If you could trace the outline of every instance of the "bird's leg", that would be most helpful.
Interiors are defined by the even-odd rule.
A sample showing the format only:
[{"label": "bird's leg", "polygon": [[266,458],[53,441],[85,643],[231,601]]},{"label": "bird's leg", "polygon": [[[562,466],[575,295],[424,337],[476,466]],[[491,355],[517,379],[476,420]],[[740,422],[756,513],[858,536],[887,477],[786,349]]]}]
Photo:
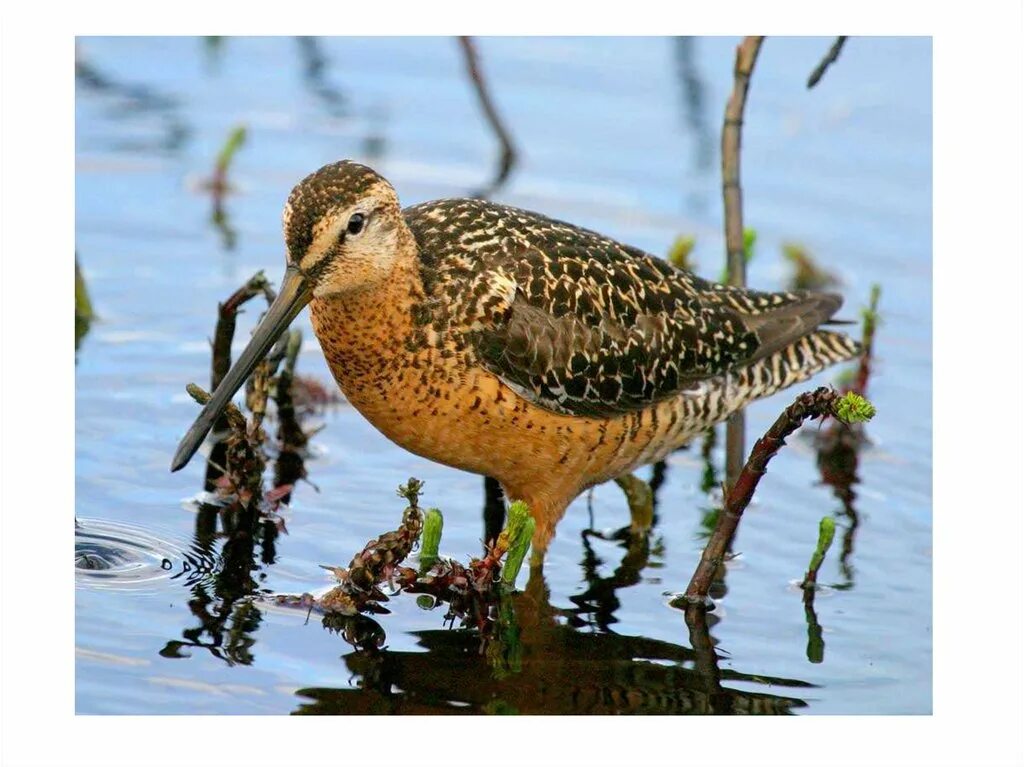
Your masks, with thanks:
[{"label": "bird's leg", "polygon": [[615,482],[624,492],[630,513],[630,526],[629,530],[631,537],[645,537],[653,525],[654,511],[654,500],[653,493],[649,484],[632,474],[627,473],[616,478]]}]

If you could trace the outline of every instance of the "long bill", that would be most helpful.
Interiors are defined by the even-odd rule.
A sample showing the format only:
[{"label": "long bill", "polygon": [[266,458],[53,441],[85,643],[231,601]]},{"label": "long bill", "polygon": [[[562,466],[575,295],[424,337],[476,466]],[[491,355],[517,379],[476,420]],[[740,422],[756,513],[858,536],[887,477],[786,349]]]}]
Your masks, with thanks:
[{"label": "long bill", "polygon": [[296,266],[288,266],[278,294],[263,319],[254,332],[248,345],[232,366],[179,444],[171,465],[171,471],[177,471],[187,464],[232,398],[289,325],[311,298],[311,288],[302,272]]}]

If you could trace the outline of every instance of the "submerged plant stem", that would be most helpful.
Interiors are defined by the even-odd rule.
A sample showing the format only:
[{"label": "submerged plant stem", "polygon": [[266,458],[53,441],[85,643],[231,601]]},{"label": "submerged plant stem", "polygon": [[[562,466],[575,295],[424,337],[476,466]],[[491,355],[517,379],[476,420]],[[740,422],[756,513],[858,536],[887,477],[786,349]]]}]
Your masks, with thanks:
[{"label": "submerged plant stem", "polygon": [[[725,231],[729,284],[740,287],[746,285],[744,235],[740,173],[741,132],[747,95],[752,74],[764,36],[747,36],[736,49],[733,90],[726,107],[722,132],[722,181]],[[728,418],[726,436],[726,468],[727,482],[731,485],[738,477],[745,445],[745,418],[742,410]]]}]

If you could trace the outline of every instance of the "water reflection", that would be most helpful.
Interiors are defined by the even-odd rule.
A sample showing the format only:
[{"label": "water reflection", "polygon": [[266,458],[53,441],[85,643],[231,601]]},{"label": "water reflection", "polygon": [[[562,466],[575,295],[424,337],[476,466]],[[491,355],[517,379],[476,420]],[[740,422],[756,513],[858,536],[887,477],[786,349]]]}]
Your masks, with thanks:
[{"label": "water reflection", "polygon": [[[301,345],[301,336],[294,330],[282,340],[290,349],[276,386],[279,452],[273,466],[274,490],[245,504],[235,498],[227,502],[200,502],[197,509],[194,538],[196,547],[219,562],[211,581],[194,584],[188,605],[192,615],[200,624],[182,630],[182,640],[169,640],[159,654],[167,658],[189,658],[189,648],[202,648],[230,665],[250,665],[253,661],[254,635],[262,622],[262,614],[255,602],[267,593],[260,584],[277,558],[276,543],[284,524],[271,510],[289,501],[293,485],[306,475],[303,451],[307,438],[298,420],[292,396],[295,358]],[[255,285],[246,285],[220,306],[211,377],[214,390],[230,365],[230,350],[236,306],[228,306],[241,295],[243,302],[260,293]],[[221,438],[212,445],[204,477],[204,498],[215,499],[214,492],[227,464],[228,439]],[[286,353],[282,350],[277,358],[279,363]],[[215,547],[222,541],[218,555]]]},{"label": "water reflection", "polygon": [[[169,640],[158,654],[166,658],[190,658],[190,648],[201,648],[230,665],[250,665],[254,659],[251,649],[256,640],[254,636],[262,621],[262,614],[253,600],[261,594],[260,581],[266,576],[262,569],[275,561],[278,529],[272,520],[262,518],[254,507],[245,508],[237,504],[230,507],[201,504],[197,514],[195,544],[219,562],[211,581],[192,585],[188,608],[199,624],[183,629],[181,640]],[[218,539],[223,541],[218,555],[215,550]],[[256,559],[257,544],[260,554],[258,563]]]},{"label": "water reflection", "polygon": [[836,421],[831,427],[820,434],[817,440],[817,464],[823,482],[830,487],[841,504],[840,514],[846,523],[842,538],[839,558],[840,568],[845,582],[834,587],[841,589],[853,588],[855,571],[852,562],[856,532],[861,520],[855,506],[856,494],[854,487],[859,481],[858,474],[859,452],[866,439],[862,428],[855,428]]},{"label": "water reflection", "polygon": [[[584,591],[569,598],[577,607],[572,612],[574,625],[586,626],[603,631],[609,631],[612,624],[619,620],[613,614],[622,605],[617,595],[617,590],[634,585],[640,581],[642,572],[650,563],[651,548],[649,535],[632,534],[628,527],[608,536],[594,530],[584,530],[581,536],[584,549],[584,557],[581,563],[587,587]],[[617,540],[625,550],[623,558],[611,576],[602,577],[598,572],[603,561],[596,555],[591,538]]]},{"label": "water reflection", "polygon": [[303,80],[308,90],[316,97],[327,113],[333,117],[345,117],[348,112],[347,100],[342,90],[327,79],[325,72],[329,69],[330,63],[323,51],[318,37],[301,36],[296,39],[303,69]]},{"label": "water reflection", "polygon": [[[351,619],[339,634],[355,648],[340,658],[352,675],[351,688],[309,687],[295,691],[305,700],[298,705],[296,714],[441,714],[470,713],[569,714],[649,713],[654,714],[784,714],[807,705],[802,699],[770,692],[751,692],[722,684],[729,681],[762,687],[806,689],[814,686],[799,680],[721,670],[705,623],[690,628],[691,648],[661,640],[603,632],[581,632],[565,624],[563,612],[548,602],[546,586],[533,575],[526,591],[509,597],[518,628],[514,650],[499,646],[499,653],[482,644],[475,631],[438,629],[413,632],[424,651],[393,651],[383,648],[383,629],[368,618]],[[506,658],[512,653],[515,663],[494,663],[496,654]]]},{"label": "water reflection", "polygon": [[156,120],[159,129],[155,138],[124,138],[114,141],[113,147],[118,150],[143,154],[150,152],[175,154],[185,145],[191,134],[191,129],[182,117],[179,102],[147,85],[122,81],[104,72],[90,61],[77,45],[75,55],[75,80],[79,95],[85,93],[104,98],[109,106],[110,116],[116,119],[138,116],[151,117]]},{"label": "water reflection", "polygon": [[[675,58],[675,74],[679,84],[682,119],[692,136],[693,146],[691,161],[691,174],[696,178],[707,176],[712,168],[715,149],[715,134],[710,125],[706,101],[707,85],[697,63],[697,38],[683,36],[673,38]],[[688,202],[694,213],[701,216],[708,214],[706,197],[694,191],[688,197]]]},{"label": "water reflection", "polygon": [[394,651],[387,649],[384,626],[369,617],[324,616],[322,624],[354,648],[340,658],[352,676],[346,688],[310,687],[295,691],[306,700],[297,707],[296,714],[434,714],[447,713],[536,714],[683,713],[706,714],[784,714],[807,705],[802,698],[730,687],[727,682],[800,689],[814,687],[807,682],[721,669],[704,611],[686,617],[690,646],[637,636],[621,635],[611,630],[620,602],[617,591],[639,583],[642,571],[652,564],[652,551],[662,554],[660,540],[652,547],[650,535],[630,534],[630,527],[610,536],[624,547],[623,559],[610,578],[597,574],[601,563],[589,541],[599,534],[585,530],[583,569],[588,588],[570,599],[576,607],[567,610],[553,605],[542,567],[532,567],[525,591],[504,596],[491,630],[484,634],[467,628],[412,631],[423,651]]}]

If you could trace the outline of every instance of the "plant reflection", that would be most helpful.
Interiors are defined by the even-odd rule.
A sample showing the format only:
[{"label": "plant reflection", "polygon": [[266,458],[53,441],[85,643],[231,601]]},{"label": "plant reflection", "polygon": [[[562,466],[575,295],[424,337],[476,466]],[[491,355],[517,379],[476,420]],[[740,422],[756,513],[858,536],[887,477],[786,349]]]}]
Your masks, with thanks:
[{"label": "plant reflection", "polygon": [[446,713],[603,714],[613,713],[782,714],[807,705],[801,698],[725,687],[723,681],[807,690],[814,685],[799,680],[768,677],[721,669],[704,614],[688,624],[690,647],[661,640],[617,634],[610,630],[619,601],[616,591],[639,582],[642,572],[660,552],[660,542],[650,545],[650,535],[635,535],[627,527],[608,538],[619,541],[625,550],[621,563],[610,577],[601,577],[591,539],[602,537],[590,529],[584,533],[584,577],[588,585],[582,593],[569,599],[577,606],[566,610],[552,605],[542,568],[532,567],[525,591],[503,597],[493,629],[484,636],[472,629],[438,629],[413,632],[424,651],[394,651],[386,648],[386,632],[378,622],[366,616],[324,616],[323,625],[343,638],[355,650],[341,657],[352,677],[348,688],[311,687],[295,691],[306,700],[297,707],[296,714],[435,714]]},{"label": "plant reflection", "polygon": [[834,494],[842,505],[840,513],[846,522],[841,544],[839,566],[845,582],[834,586],[839,589],[853,588],[855,571],[852,562],[856,532],[861,521],[855,506],[856,494],[854,487],[859,481],[857,473],[860,449],[865,440],[863,429],[849,426],[838,422],[819,436],[817,451],[817,463],[823,482],[832,488]]},{"label": "plant reflection", "polygon": [[122,150],[176,153],[183,147],[192,131],[182,118],[177,100],[158,92],[147,85],[121,82],[106,74],[85,57],[80,48],[76,44],[75,57],[75,85],[81,91],[105,98],[114,117],[126,117],[135,115],[152,116],[158,120],[162,129],[157,139],[137,139],[131,142],[124,141],[117,148]]},{"label": "plant reflection", "polygon": [[332,619],[328,626],[355,648],[341,658],[353,678],[351,688],[310,687],[295,691],[306,700],[297,707],[296,714],[428,714],[451,713],[593,714],[626,713],[721,713],[782,714],[807,705],[802,699],[764,692],[750,692],[723,686],[723,681],[807,690],[813,685],[802,681],[721,670],[705,624],[690,627],[691,648],[660,640],[602,632],[579,632],[565,620],[574,613],[551,606],[543,574],[533,570],[525,592],[509,595],[501,611],[514,617],[514,630],[497,635],[482,646],[477,631],[437,629],[413,632],[424,651],[394,651],[384,648],[384,628],[368,617]]},{"label": "plant reflection", "polygon": [[299,36],[296,40],[303,67],[303,78],[307,88],[320,102],[329,115],[336,117],[342,117],[347,115],[348,111],[347,101],[342,90],[329,82],[325,75],[330,63],[322,50],[319,38],[307,36]]},{"label": "plant reflection", "polygon": [[[211,557],[216,556],[217,564],[211,579],[192,583],[188,605],[192,615],[200,624],[182,631],[183,640],[169,640],[159,654],[168,658],[189,658],[188,648],[203,648],[230,665],[250,665],[254,660],[251,649],[255,642],[254,636],[262,620],[261,612],[252,600],[260,593],[259,583],[263,566],[275,562],[278,529],[272,520],[261,519],[257,509],[202,504],[197,515],[195,538],[197,546]],[[224,540],[218,557],[215,551],[217,538]],[[256,562],[256,544],[259,548],[261,565]]]}]

